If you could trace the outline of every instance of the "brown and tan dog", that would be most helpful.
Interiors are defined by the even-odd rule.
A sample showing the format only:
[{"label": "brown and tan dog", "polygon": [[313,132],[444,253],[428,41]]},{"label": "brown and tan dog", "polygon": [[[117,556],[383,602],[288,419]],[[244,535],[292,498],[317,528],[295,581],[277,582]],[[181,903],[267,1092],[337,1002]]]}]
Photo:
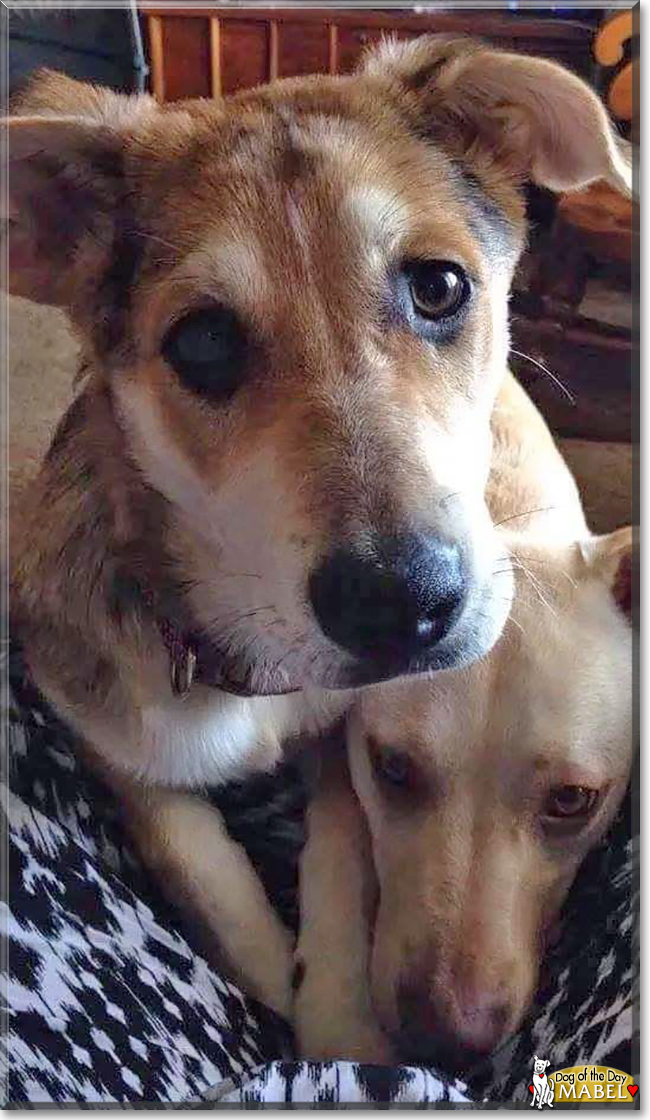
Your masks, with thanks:
[{"label": "brown and tan dog", "polygon": [[508,612],[510,573],[495,575],[500,547],[483,499],[490,454],[489,417],[506,362],[508,287],[525,235],[522,186],[527,178],[552,189],[575,188],[602,177],[627,190],[630,166],[601,105],[584,83],[551,63],[500,53],[470,42],[424,39],[407,46],[383,45],[353,77],[287,80],[219,102],[188,102],[162,109],[149,97],[123,97],[46,74],[32,84],[9,122],[10,190],[8,222],[13,290],[66,308],[84,346],[85,387],[61,425],[30,498],[26,534],[14,567],[13,615],[36,680],[121,790],[136,839],[173,894],[182,892],[255,993],[286,1011],[291,949],[241,851],[228,841],[217,813],[189,791],[276,764],[284,737],[324,725],[349,699],[322,692],[472,661],[493,646]]},{"label": "brown and tan dog", "polygon": [[[632,759],[632,529],[622,529],[601,538],[589,534],[575,484],[538,412],[511,376],[498,397],[493,419],[494,457],[487,497],[496,522],[502,522],[504,563],[512,563],[517,578],[512,613],[497,644],[483,660],[463,669],[368,688],[359,694],[348,722],[349,762],[356,801],[343,760],[328,752],[311,815],[310,838],[302,864],[302,930],[298,951],[305,975],[296,1003],[301,1050],[310,1057],[353,1057],[368,1061],[389,1061],[393,1050],[403,1059],[437,1061],[454,1070],[467,1070],[517,1029],[533,998],[546,941],[583,858],[605,833],[624,796]],[[379,901],[372,894],[376,871]]]}]

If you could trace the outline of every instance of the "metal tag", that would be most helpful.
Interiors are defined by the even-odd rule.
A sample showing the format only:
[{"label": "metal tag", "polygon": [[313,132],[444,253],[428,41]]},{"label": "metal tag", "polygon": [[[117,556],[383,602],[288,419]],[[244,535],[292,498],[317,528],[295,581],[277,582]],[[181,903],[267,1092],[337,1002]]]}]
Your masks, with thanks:
[{"label": "metal tag", "polygon": [[172,692],[178,699],[184,699],[189,695],[194,677],[197,661],[196,653],[192,646],[175,644],[170,654],[170,680]]}]

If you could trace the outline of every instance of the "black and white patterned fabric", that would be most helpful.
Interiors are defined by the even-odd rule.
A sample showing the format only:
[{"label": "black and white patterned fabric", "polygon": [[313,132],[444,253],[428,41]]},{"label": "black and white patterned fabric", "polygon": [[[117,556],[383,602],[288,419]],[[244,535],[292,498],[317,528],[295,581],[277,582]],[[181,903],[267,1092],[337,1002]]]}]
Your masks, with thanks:
[{"label": "black and white patterned fabric", "polygon": [[396,1106],[416,1105],[443,1108],[463,1106],[469,1107],[474,1103],[467,1094],[466,1086],[460,1082],[450,1082],[434,1072],[421,1068],[402,1066],[390,1067],[370,1066],[341,1061],[324,1063],[296,1062],[277,1062],[269,1064],[254,1078],[221,1096],[218,1103],[250,1108],[263,1103],[299,1107],[325,1108],[340,1105],[374,1105],[386,1103]]},{"label": "black and white patterned fabric", "polygon": [[[546,984],[524,1030],[490,1064],[463,1082],[451,1082],[434,1069],[366,1067],[344,1062],[318,1064],[293,1061],[290,1030],[274,1014],[247,998],[207,965],[182,923],[137,862],[124,839],[112,796],[74,753],[70,732],[52,713],[27,678],[18,649],[10,654],[10,763],[4,803],[9,818],[11,879],[2,911],[8,950],[8,975],[4,988],[8,1031],[1,1041],[4,1102],[19,1107],[66,1103],[203,1107],[330,1107],[357,1105],[411,1105],[436,1108],[476,1107],[479,1102],[526,1104],[532,1054],[549,1057],[553,1068],[592,1061],[635,1072],[634,968],[635,860],[628,813],[621,815],[605,845],[588,860],[566,908],[565,937],[548,962]],[[287,771],[244,787],[230,787],[217,796],[234,836],[247,846],[272,898],[289,924],[296,925],[296,873],[302,833],[303,795],[296,773]]]}]

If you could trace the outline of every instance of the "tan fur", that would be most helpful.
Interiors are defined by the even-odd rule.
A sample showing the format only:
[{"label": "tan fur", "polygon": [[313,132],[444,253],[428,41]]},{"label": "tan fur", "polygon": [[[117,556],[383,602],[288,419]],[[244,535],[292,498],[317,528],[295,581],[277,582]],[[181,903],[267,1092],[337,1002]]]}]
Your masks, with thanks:
[{"label": "tan fur", "polygon": [[[147,97],[123,98],[49,73],[35,79],[8,122],[10,167],[7,224],[13,290],[66,308],[82,343],[85,380],[81,395],[64,420],[29,498],[14,564],[13,616],[37,682],[121,784],[128,780],[157,845],[166,844],[166,868],[173,863],[209,929],[219,935],[218,915],[203,871],[194,877],[182,834],[185,802],[178,800],[179,826],[145,793],[148,785],[195,788],[276,764],[284,737],[328,723],[350,699],[315,695],[315,690],[359,684],[353,659],[324,635],[306,601],[305,584],[318,561],[337,547],[415,528],[441,534],[466,550],[470,572],[467,605],[439,647],[439,664],[460,664],[488,651],[505,623],[511,590],[510,572],[494,574],[499,546],[483,497],[490,456],[489,416],[507,359],[507,289],[525,236],[522,182],[541,165],[534,129],[521,140],[517,167],[500,143],[492,160],[467,128],[458,129],[455,46],[449,46],[451,70],[439,67],[439,39],[399,52],[399,74],[389,51],[351,78],[317,77],[277,83],[222,102],[190,102],[163,108]],[[182,314],[207,304],[227,305],[247,327],[246,378],[228,403],[201,398],[185,387],[161,353],[168,329]],[[444,346],[431,347],[384,310],[394,270],[411,257],[456,260],[474,277],[475,294],[463,331]],[[170,692],[169,659],[157,626],[161,615],[194,624],[218,646],[226,677],[245,682],[256,698],[244,700],[198,684],[185,704]],[[570,88],[592,123],[575,138],[590,152],[593,176],[610,174],[612,129],[588,88],[554,67],[539,98]],[[505,66],[516,70],[513,99],[527,104],[526,70],[503,55]],[[254,989],[282,1006],[284,975]],[[545,150],[541,181],[555,159]],[[492,73],[493,53],[478,53]]]},{"label": "tan fur", "polygon": [[[206,800],[193,794],[150,786],[144,792],[128,783],[118,783],[131,832],[144,859],[177,904],[198,919],[198,934],[203,936],[207,957],[220,968],[236,968],[239,974],[245,976],[250,989],[269,1006],[287,1017],[291,1015],[290,988],[291,936],[269,904],[261,882],[251,865],[244,849],[231,840],[219,815]],[[218,942],[210,934],[218,929]]]},{"label": "tan fur", "polygon": [[352,788],[344,753],[329,741],[323,744],[316,762],[317,776],[307,812],[306,827],[308,838],[300,863],[300,900],[301,930],[296,952],[296,995],[293,1008],[294,1028],[302,1053],[324,1061],[338,1058],[391,1064],[391,1045],[376,1022],[367,981],[371,957],[368,928],[372,925],[377,905],[376,886],[368,871],[371,861],[368,833]]},{"label": "tan fur", "polygon": [[[346,934],[347,876],[364,881],[363,849],[357,841],[361,821],[342,826],[348,833],[347,857],[337,857],[341,875],[325,896],[311,882],[299,948],[312,989],[325,992],[323,1004],[314,1006],[299,992],[297,1006],[304,1054],[343,1057],[364,1038],[366,1061],[381,1059],[391,1037],[397,1057],[440,1061],[460,1070],[517,1029],[534,995],[543,948],[581,861],[607,830],[624,794],[632,758],[632,634],[630,618],[632,532],[625,528],[600,539],[589,535],[574,483],[540,415],[512,377],[506,379],[493,416],[494,455],[488,491],[490,507],[518,573],[512,616],[490,655],[466,669],[367,689],[360,695],[348,720],[351,775],[372,838],[373,862],[365,861],[365,879],[377,877],[381,900],[375,923],[363,926],[372,950],[356,1027],[345,1014],[339,1018],[347,1034],[331,1029],[339,1017],[336,965],[329,961],[328,988],[322,984],[323,948],[339,915],[337,956],[344,964],[357,947],[359,926]],[[550,788],[566,784],[602,790],[601,804],[586,827],[543,829],[538,816]],[[336,830],[339,851],[346,845],[336,798],[349,810],[351,792],[340,774],[326,780],[321,796],[330,798],[330,812],[311,842],[327,854],[327,830]],[[389,787],[373,771],[373,759],[383,748],[399,752],[412,770],[407,788]],[[368,1017],[368,983],[377,1017]],[[347,986],[346,1005],[356,998]]]}]

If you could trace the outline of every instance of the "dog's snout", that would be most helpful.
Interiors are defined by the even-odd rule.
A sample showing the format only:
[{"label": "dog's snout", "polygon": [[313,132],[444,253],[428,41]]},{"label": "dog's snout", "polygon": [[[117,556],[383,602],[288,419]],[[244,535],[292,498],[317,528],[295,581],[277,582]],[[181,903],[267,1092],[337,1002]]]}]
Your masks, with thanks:
[{"label": "dog's snout", "polygon": [[465,1071],[491,1053],[504,1037],[511,1019],[511,1009],[505,994],[491,988],[471,990],[458,990],[448,994],[448,998],[442,998],[438,992],[430,990],[425,979],[411,977],[400,985],[398,1001],[401,1043],[406,1054],[416,1060],[430,1060],[433,1056],[438,1063],[450,1072],[457,1073]]},{"label": "dog's snout", "polygon": [[456,1001],[454,1035],[463,1050],[479,1054],[489,1054],[501,1039],[510,1015],[509,1005],[501,994],[496,993],[490,988],[483,989],[459,988],[456,994]]},{"label": "dog's snout", "polygon": [[338,645],[358,658],[391,668],[408,670],[409,663],[437,644],[448,631],[465,600],[467,579],[460,546],[433,536],[413,534],[385,540],[372,551],[339,550],[328,558],[311,576],[309,592],[313,609],[323,632]]}]

